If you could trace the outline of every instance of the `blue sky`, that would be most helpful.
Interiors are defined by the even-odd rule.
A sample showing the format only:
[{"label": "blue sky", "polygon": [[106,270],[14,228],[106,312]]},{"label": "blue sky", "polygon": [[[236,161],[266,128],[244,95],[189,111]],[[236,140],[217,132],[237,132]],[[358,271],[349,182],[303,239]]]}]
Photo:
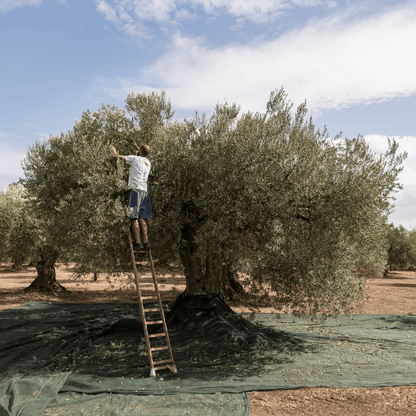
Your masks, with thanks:
[{"label": "blue sky", "polygon": [[409,152],[400,179],[405,188],[396,195],[396,209],[388,220],[409,229],[416,226],[416,83],[416,5],[415,1],[267,0],[74,0],[0,0],[0,186],[3,190],[22,175],[21,162],[29,146],[34,142],[70,129],[85,110],[96,111],[102,103],[123,107],[127,94],[164,90],[172,103],[176,118],[190,117],[196,111],[211,114],[217,101],[238,102],[244,111],[264,111],[271,91],[283,86],[295,108],[306,99],[309,112],[318,128],[326,125],[331,136],[341,132],[347,140],[362,133],[375,153],[385,152],[388,136],[399,141],[399,152]]}]

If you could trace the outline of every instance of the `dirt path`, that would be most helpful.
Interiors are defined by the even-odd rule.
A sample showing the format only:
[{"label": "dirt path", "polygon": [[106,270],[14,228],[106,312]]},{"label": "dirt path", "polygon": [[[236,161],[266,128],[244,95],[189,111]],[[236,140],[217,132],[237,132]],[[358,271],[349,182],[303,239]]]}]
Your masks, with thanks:
[{"label": "dirt path", "polygon": [[[378,416],[383,415],[416,416],[416,386],[401,386],[380,388],[360,389],[302,388],[294,390],[270,391],[254,391],[248,392],[250,399],[250,416],[305,416]],[[92,281],[92,274],[81,282],[72,278],[73,268],[62,265],[57,268],[57,280],[72,293],[58,296],[52,296],[28,294],[22,294],[21,290],[29,285],[36,277],[36,269],[27,267],[17,272],[8,269],[8,265],[1,265],[0,270],[0,311],[22,305],[30,301],[89,303],[105,303],[109,302],[136,303],[137,299],[131,276],[127,275],[109,282],[99,275],[97,283]],[[367,283],[367,289],[371,299],[365,304],[363,314],[399,314],[416,313],[416,272],[396,272],[390,272],[388,277],[381,279],[370,279]],[[176,269],[157,269],[162,300],[172,301],[185,289],[185,277]],[[229,302],[230,307],[236,312],[249,312],[249,310]],[[270,313],[274,311],[270,308],[261,308],[260,313]],[[115,290],[122,286],[124,290]]]}]

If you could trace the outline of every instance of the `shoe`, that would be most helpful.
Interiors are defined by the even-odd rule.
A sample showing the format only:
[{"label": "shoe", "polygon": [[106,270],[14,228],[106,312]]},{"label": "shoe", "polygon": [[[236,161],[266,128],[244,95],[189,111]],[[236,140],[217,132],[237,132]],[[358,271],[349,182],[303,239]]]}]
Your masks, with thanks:
[{"label": "shoe", "polygon": [[144,248],[145,250],[151,247],[151,244],[149,243],[144,243]]},{"label": "shoe", "polygon": [[134,244],[133,248],[133,252],[134,251],[142,250],[144,246],[142,245],[144,244],[140,243],[138,244]]}]

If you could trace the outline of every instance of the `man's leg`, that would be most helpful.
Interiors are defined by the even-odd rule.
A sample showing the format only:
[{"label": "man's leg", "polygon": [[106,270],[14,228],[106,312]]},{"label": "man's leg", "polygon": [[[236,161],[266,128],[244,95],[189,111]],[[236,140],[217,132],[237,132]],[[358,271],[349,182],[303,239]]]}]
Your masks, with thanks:
[{"label": "man's leg", "polygon": [[140,225],[143,235],[144,243],[148,243],[148,231],[146,221],[143,219],[139,219]]},{"label": "man's leg", "polygon": [[[136,220],[131,220],[131,223],[136,244],[140,244],[141,243],[140,234],[140,229],[137,218]],[[146,228],[146,232],[147,234],[147,230]],[[147,239],[147,235],[146,233],[146,237]]]}]

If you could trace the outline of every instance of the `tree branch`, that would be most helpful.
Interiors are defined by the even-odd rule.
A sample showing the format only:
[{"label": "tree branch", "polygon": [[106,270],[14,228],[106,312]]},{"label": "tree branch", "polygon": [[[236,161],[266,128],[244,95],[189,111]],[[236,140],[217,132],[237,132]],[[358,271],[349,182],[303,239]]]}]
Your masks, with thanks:
[{"label": "tree branch", "polygon": [[311,221],[311,219],[299,214],[297,214],[296,217],[296,219],[301,219],[306,221],[309,222]]}]

